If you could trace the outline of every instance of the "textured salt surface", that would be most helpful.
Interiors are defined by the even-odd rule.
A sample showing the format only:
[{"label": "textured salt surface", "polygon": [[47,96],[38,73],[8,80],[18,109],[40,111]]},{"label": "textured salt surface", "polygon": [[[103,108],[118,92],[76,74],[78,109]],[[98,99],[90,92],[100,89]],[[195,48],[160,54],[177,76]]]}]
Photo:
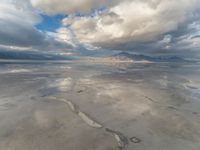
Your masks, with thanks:
[{"label": "textured salt surface", "polygon": [[102,128],[103,126],[95,121],[90,117],[83,112],[79,110],[78,106],[77,106],[70,101],[69,100],[61,99],[61,101],[65,102],[70,108],[73,112],[77,114],[82,120],[90,126],[94,128]]},{"label": "textured salt surface", "polygon": [[118,149],[123,150],[142,150],[146,149],[151,150],[159,149],[172,150],[199,150],[200,144],[200,122],[199,118],[200,110],[199,96],[200,71],[199,66],[190,66],[186,67],[181,65],[165,64],[151,64],[147,66],[138,65],[128,66],[124,66],[120,64],[117,66],[98,65],[90,66],[70,65],[71,70],[67,69],[69,65],[56,65],[52,64],[27,66],[20,65],[11,67],[5,70],[21,69],[34,70],[34,72],[14,73],[0,73],[0,137],[0,150],[34,150],[38,149],[45,150],[90,150],[114,150]]}]

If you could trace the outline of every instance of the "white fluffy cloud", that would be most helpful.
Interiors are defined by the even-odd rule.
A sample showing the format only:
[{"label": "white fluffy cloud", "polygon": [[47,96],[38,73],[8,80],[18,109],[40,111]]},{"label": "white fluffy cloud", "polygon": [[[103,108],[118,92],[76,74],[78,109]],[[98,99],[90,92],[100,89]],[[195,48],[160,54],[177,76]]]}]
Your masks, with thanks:
[{"label": "white fluffy cloud", "polygon": [[131,48],[131,44],[136,45],[139,43],[160,42],[169,33],[172,32],[179,32],[181,26],[186,25],[193,21],[199,17],[197,11],[199,7],[200,0],[179,0],[175,1],[163,0],[153,0],[149,1],[141,0],[143,1],[135,0],[124,0],[109,8],[109,10],[104,13],[95,16],[95,17],[91,16],[81,17],[67,18],[63,20],[63,25],[68,26],[70,25],[79,40],[83,42],[95,44],[103,46],[108,45],[111,47],[118,47],[122,44],[122,47],[127,46]]},{"label": "white fluffy cloud", "polygon": [[[198,49],[200,45],[199,38],[197,31],[199,30],[200,22],[200,12],[198,11],[200,7],[200,0],[130,0],[80,0],[76,1],[68,0],[1,0],[0,11],[0,36],[0,44],[22,45],[26,46],[31,45],[41,45],[48,48],[51,42],[54,46],[62,47],[62,43],[70,43],[75,45],[81,43],[112,49],[130,50],[141,49],[164,49],[168,50],[173,49]],[[41,19],[38,13],[38,9],[40,13],[46,12],[45,13],[50,15],[59,14],[70,15],[63,19],[61,27],[55,32],[47,33],[43,33],[39,31],[34,27]],[[104,6],[105,10],[94,13],[91,9],[97,8]],[[78,11],[82,15],[75,15]],[[21,32],[24,36],[19,36]]]}]

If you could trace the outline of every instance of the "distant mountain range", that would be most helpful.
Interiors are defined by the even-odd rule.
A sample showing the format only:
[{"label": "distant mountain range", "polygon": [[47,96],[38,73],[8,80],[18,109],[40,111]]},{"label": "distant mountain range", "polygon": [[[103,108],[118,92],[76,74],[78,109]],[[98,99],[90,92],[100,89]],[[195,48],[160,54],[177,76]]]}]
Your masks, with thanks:
[{"label": "distant mountain range", "polygon": [[63,55],[58,53],[58,54],[51,53],[39,51],[16,51],[4,50],[0,50],[0,59],[4,59],[9,60],[7,59],[22,60],[78,60],[76,59],[83,60],[108,62],[142,62],[140,61],[149,62],[194,62],[196,61],[187,60],[181,57],[175,56],[152,56],[140,54],[133,54],[126,52],[120,52],[120,53],[108,56],[100,57],[90,57],[90,59],[87,59],[87,57],[82,56],[73,56]]},{"label": "distant mountain range", "polygon": [[122,52],[111,56],[109,57],[121,60],[126,60],[141,61],[159,62],[188,62],[188,60],[186,60],[183,58],[176,56],[151,56],[140,54],[131,54],[126,52]]},{"label": "distant mountain range", "polygon": [[9,59],[26,60],[71,60],[75,59],[71,56],[66,56],[58,54],[50,54],[46,52],[30,51],[12,51],[4,50],[0,50],[0,59]]}]

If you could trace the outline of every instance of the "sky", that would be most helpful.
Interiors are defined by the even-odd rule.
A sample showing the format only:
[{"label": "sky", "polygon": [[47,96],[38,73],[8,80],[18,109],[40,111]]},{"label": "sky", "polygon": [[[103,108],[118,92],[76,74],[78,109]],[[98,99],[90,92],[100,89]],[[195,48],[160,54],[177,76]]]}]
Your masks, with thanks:
[{"label": "sky", "polygon": [[60,53],[73,51],[77,52],[78,51],[83,54],[91,51],[94,54],[102,50],[113,51],[125,51],[141,53],[147,53],[152,55],[157,54],[178,54],[187,56],[199,54],[200,42],[200,0],[80,0],[76,1],[68,0],[0,0],[0,50],[31,51],[40,51]]}]

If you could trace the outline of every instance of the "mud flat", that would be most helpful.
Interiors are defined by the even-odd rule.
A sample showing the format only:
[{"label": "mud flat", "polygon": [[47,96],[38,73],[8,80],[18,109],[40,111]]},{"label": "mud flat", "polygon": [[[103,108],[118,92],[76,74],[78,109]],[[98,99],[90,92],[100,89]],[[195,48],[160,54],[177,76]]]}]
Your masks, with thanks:
[{"label": "mud flat", "polygon": [[168,150],[200,150],[200,84],[200,67],[194,65],[176,64],[119,64],[115,65],[88,63],[81,65],[76,63],[64,64],[51,63],[35,64],[12,64],[1,67],[0,79],[0,150],[105,150],[153,150],[157,149]]}]

